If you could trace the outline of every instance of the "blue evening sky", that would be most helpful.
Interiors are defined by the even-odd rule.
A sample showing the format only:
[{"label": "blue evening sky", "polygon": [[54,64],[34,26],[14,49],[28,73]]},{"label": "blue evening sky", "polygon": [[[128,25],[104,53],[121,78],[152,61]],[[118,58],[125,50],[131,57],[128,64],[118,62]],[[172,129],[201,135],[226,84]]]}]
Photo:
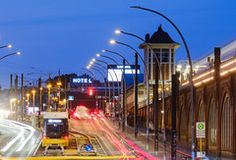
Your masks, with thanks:
[{"label": "blue evening sky", "polygon": [[[109,39],[114,38],[120,41],[128,43],[135,47],[138,47],[139,41],[126,36],[116,36],[113,32],[115,28],[120,28],[126,31],[134,33],[144,37],[147,32],[153,33],[161,23],[164,30],[168,32],[175,41],[182,43],[179,37],[175,31],[165,20],[154,14],[138,10],[130,9],[129,6],[134,5],[139,5],[159,11],[165,14],[174,21],[183,33],[189,45],[193,58],[198,59],[212,51],[213,47],[220,46],[236,38],[236,0],[196,0],[198,1],[189,0],[92,0],[1,0],[0,11],[0,46],[10,42],[14,47],[11,49],[1,49],[0,54],[3,55],[18,50],[22,52],[22,56],[13,56],[0,62],[0,84],[5,87],[9,87],[9,73],[18,74],[25,73],[27,80],[34,80],[40,76],[44,77],[51,73],[54,75],[61,69],[61,73],[70,73],[74,72],[79,74],[84,72],[80,68],[86,66],[91,58],[103,49],[110,49],[124,53],[129,60],[133,63],[133,52],[125,47],[117,46],[110,46],[108,43]],[[186,59],[186,55],[182,45],[177,51],[177,59]]]}]

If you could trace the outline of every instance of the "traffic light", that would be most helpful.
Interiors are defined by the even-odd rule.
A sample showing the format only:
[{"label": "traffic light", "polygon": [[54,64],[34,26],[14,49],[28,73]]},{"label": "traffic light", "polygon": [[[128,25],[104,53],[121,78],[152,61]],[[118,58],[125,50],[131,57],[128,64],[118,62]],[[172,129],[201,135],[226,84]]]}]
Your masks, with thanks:
[{"label": "traffic light", "polygon": [[93,89],[90,88],[88,91],[89,96],[93,96],[93,91],[94,93]]}]

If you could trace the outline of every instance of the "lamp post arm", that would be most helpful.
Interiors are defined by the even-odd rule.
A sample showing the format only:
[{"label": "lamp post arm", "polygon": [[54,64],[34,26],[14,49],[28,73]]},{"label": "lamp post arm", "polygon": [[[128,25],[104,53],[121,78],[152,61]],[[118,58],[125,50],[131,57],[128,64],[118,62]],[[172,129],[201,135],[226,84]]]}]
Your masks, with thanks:
[{"label": "lamp post arm", "polygon": [[102,57],[109,59],[114,62],[114,63],[118,65],[117,61],[114,59],[108,56],[102,55],[99,56]]},{"label": "lamp post arm", "polygon": [[125,46],[133,50],[133,52],[134,50],[136,54],[137,53],[139,58],[140,58],[143,64],[145,65],[144,59],[142,57],[136,49],[130,45],[122,42],[116,41],[117,44],[120,44]]},{"label": "lamp post arm", "polygon": [[17,52],[9,54],[8,54],[0,58],[0,61],[5,58],[13,55],[17,54]]},{"label": "lamp post arm", "polygon": [[93,72],[88,69],[84,68],[80,68],[80,69],[88,72],[92,75],[95,80],[96,78]]},{"label": "lamp post arm", "polygon": [[187,44],[183,35],[179,29],[174,23],[174,22],[171,21],[168,17],[161,13],[157,11],[150,9],[138,6],[132,6],[129,8],[134,8],[148,11],[159,15],[168,21],[176,30],[180,36],[182,41],[183,41],[187,54],[188,59],[190,67],[190,73],[192,76],[192,62],[190,52]]}]

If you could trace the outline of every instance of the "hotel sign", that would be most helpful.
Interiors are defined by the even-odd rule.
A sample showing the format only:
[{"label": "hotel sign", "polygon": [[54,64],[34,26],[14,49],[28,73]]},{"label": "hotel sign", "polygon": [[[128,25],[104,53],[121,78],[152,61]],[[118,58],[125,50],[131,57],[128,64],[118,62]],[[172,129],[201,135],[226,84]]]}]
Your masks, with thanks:
[{"label": "hotel sign", "polygon": [[72,82],[74,83],[81,84],[91,84],[92,83],[92,79],[90,78],[73,78]]}]

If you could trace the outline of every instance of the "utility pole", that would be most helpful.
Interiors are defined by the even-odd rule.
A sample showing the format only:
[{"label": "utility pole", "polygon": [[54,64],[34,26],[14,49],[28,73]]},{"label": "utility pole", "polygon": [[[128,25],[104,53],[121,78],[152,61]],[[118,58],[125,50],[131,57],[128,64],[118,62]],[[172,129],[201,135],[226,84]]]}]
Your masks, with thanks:
[{"label": "utility pole", "polygon": [[14,75],[10,74],[10,98],[9,96],[11,105],[10,111],[13,111],[12,104],[11,99],[12,101],[13,93],[13,76]]},{"label": "utility pole", "polygon": [[179,94],[178,96],[179,86],[179,74],[177,71],[175,75],[174,73],[172,76],[172,113],[171,111],[172,115],[172,129],[171,146],[171,158],[172,160],[176,160],[176,137],[177,139],[176,134],[176,107],[177,109]]},{"label": "utility pole", "polygon": [[39,106],[38,109],[39,107],[38,112],[38,128],[40,128],[40,117],[42,109],[42,91],[41,82],[41,78],[39,78],[38,81],[38,89],[39,97],[38,95],[39,101]]},{"label": "utility pole", "polygon": [[136,51],[135,56],[135,76],[134,91],[135,95],[134,96],[134,126],[135,138],[137,138],[138,130],[138,72],[137,74],[138,70],[138,54]]},{"label": "utility pole", "polygon": [[15,96],[16,100],[15,105],[15,118],[16,122],[17,120],[18,116],[17,118],[18,112],[17,114],[18,110],[18,75],[16,75],[15,82]]},{"label": "utility pole", "polygon": [[154,111],[153,115],[154,123],[154,147],[155,151],[158,151],[158,95],[159,79],[159,69],[158,64],[156,59],[155,70],[155,84],[153,86],[153,102],[154,106],[153,111]]},{"label": "utility pole", "polygon": [[125,60],[123,60],[123,70],[122,75],[123,73],[122,78],[122,129],[123,133],[125,131],[126,117],[126,105],[125,107],[126,102],[125,104],[126,98],[125,99],[126,95],[126,87],[124,81],[125,76],[124,78],[125,74]]},{"label": "utility pole", "polygon": [[24,104],[25,106],[24,100],[25,102],[24,93],[24,76],[22,72],[21,77],[21,119],[23,122],[24,112]]}]

